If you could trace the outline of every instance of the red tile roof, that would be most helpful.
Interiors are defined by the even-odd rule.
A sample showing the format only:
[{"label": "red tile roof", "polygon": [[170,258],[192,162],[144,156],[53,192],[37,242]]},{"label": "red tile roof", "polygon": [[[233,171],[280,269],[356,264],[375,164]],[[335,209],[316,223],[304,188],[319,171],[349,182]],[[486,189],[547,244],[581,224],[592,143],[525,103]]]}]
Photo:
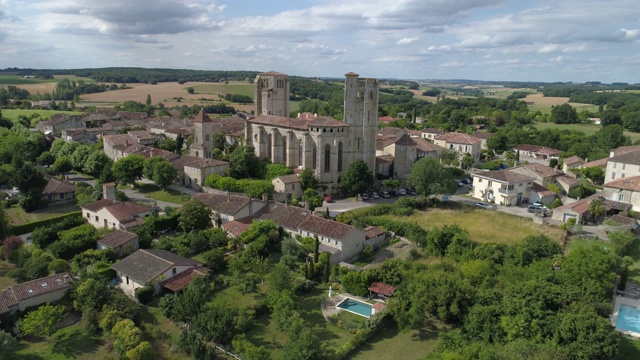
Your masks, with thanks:
[{"label": "red tile roof", "polygon": [[49,177],[48,182],[46,186],[43,191],[43,194],[54,194],[73,193],[76,191],[76,187],[68,183],[58,179],[54,177]]},{"label": "red tile roof", "polygon": [[506,183],[514,182],[533,181],[534,178],[504,169],[505,170],[494,170],[490,171],[478,172],[471,174],[474,176],[480,177],[501,182],[508,182]]},{"label": "red tile roof", "polygon": [[632,191],[636,192],[640,192],[640,176],[634,176],[632,177],[628,177],[616,179],[608,182],[604,184],[604,187],[614,188],[616,189]]},{"label": "red tile roof", "polygon": [[197,268],[191,268],[184,271],[174,276],[160,282],[160,285],[174,292],[178,291],[182,289],[188,285],[196,276],[208,276],[211,271],[210,269],[203,267],[199,267]]},{"label": "red tile roof", "polygon": [[369,291],[389,297],[394,293],[395,289],[395,287],[384,283],[378,282],[373,282],[369,287],[368,289]]},{"label": "red tile roof", "polygon": [[461,133],[445,133],[435,137],[434,141],[435,140],[439,140],[444,141],[447,143],[472,145],[481,143],[481,139],[476,138],[470,135]]},{"label": "red tile roof", "polygon": [[285,175],[277,177],[277,179],[279,179],[285,184],[296,183],[300,182],[300,179],[298,175],[294,174],[289,174],[291,175]]},{"label": "red tile roof", "polygon": [[204,108],[201,108],[201,109],[197,116],[195,117],[194,122],[197,123],[210,123],[211,121],[211,120],[207,115],[204,110]]},{"label": "red tile roof", "polygon": [[298,229],[305,231],[321,236],[336,240],[345,240],[349,234],[351,234],[355,229],[353,226],[341,223],[321,217],[311,215],[308,217],[298,225]]},{"label": "red tile roof", "polygon": [[233,236],[238,237],[245,231],[249,229],[252,223],[253,219],[250,217],[246,217],[241,219],[228,222],[221,225],[222,229],[223,228]]},{"label": "red tile roof", "polygon": [[384,309],[385,305],[384,304],[380,302],[376,302],[372,307],[374,310],[379,311],[383,309]]},{"label": "red tile roof", "polygon": [[14,285],[7,288],[0,292],[0,314],[6,313],[14,308],[22,301],[62,289],[68,289],[71,285],[71,277],[69,273],[66,272]]},{"label": "red tile roof", "polygon": [[568,165],[578,163],[584,163],[584,159],[578,156],[572,156],[565,159],[563,160],[564,164]]},{"label": "red tile roof", "polygon": [[365,238],[368,239],[376,237],[385,233],[385,231],[383,228],[376,226],[369,226],[364,228],[365,234]]}]

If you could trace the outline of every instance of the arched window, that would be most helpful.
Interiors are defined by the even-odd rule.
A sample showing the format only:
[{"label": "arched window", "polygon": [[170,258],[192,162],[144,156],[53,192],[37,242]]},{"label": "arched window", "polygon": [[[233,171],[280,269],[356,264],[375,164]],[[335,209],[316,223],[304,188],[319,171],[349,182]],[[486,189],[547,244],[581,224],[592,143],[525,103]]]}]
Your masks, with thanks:
[{"label": "arched window", "polygon": [[269,134],[267,136],[267,158],[271,160],[273,160],[272,157],[272,136],[273,135]]},{"label": "arched window", "polygon": [[327,144],[326,146],[325,144],[324,161],[324,171],[326,172],[330,172],[331,164],[330,165],[331,155],[331,148],[329,144]]},{"label": "arched window", "polygon": [[314,169],[314,171],[317,167],[317,148],[315,144],[314,143],[312,150],[312,169]]},{"label": "arched window", "polygon": [[339,142],[338,147],[338,152],[337,167],[337,171],[340,172],[342,171],[343,161],[343,146],[342,142]]},{"label": "arched window", "polygon": [[282,162],[286,163],[287,161],[287,141],[285,137],[283,137],[282,140]]},{"label": "arched window", "polygon": [[302,143],[303,142],[299,141],[298,152],[298,166],[302,165],[303,151]]}]

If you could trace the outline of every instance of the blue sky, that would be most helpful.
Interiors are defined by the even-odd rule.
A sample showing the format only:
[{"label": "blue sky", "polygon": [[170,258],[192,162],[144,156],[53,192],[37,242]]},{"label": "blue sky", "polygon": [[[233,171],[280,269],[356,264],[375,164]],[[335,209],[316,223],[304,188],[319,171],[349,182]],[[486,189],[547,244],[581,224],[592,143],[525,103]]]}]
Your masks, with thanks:
[{"label": "blue sky", "polygon": [[637,0],[528,0],[326,0],[187,0],[0,0],[0,67],[71,68],[137,66],[214,70],[235,70],[278,71],[292,75],[339,77],[352,70],[366,77],[417,79],[449,79],[458,78],[484,80],[640,82],[640,7]]}]

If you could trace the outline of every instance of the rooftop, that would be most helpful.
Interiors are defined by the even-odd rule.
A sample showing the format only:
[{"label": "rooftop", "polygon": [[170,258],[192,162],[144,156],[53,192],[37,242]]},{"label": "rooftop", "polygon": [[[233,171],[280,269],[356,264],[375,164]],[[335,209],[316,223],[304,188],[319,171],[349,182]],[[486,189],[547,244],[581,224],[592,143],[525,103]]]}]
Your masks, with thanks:
[{"label": "rooftop", "polygon": [[448,143],[472,145],[481,143],[481,140],[477,138],[467,134],[459,133],[451,132],[453,133],[445,133],[438,136],[433,140],[442,140]]},{"label": "rooftop", "polygon": [[201,201],[209,207],[216,213],[232,215],[237,213],[240,211],[250,203],[251,199],[247,197],[234,195],[215,194],[209,193],[199,193],[193,196],[194,198]]},{"label": "rooftop", "polygon": [[506,183],[516,182],[533,181],[534,178],[527,176],[514,172],[507,169],[501,170],[495,170],[489,171],[472,173],[474,177],[475,176]]},{"label": "rooftop", "polygon": [[298,229],[312,233],[321,236],[336,240],[345,240],[350,233],[355,229],[353,226],[341,223],[318,216],[309,216],[298,225]]},{"label": "rooftop", "polygon": [[374,282],[369,286],[368,290],[385,296],[388,297],[392,296],[395,291],[395,287],[384,283],[378,282]]},{"label": "rooftop", "polygon": [[118,229],[104,236],[97,241],[98,243],[111,248],[115,248],[124,244],[138,237],[136,234],[121,230]]},{"label": "rooftop", "polygon": [[296,230],[297,228],[306,218],[311,216],[311,211],[301,208],[292,206],[288,206],[282,203],[270,203],[266,212],[259,216],[259,220],[273,220],[275,223],[284,228],[292,230]]},{"label": "rooftop", "polygon": [[330,117],[319,116],[309,113],[302,113],[297,118],[293,118],[270,115],[259,115],[254,118],[246,121],[253,123],[289,128],[303,130],[307,130],[311,127],[342,127],[346,124]]},{"label": "rooftop", "polygon": [[127,276],[141,284],[145,284],[161,275],[166,271],[175,266],[186,266],[197,267],[202,264],[194,260],[182,257],[168,251],[164,250],[141,249],[123,259],[112,266],[113,269]]},{"label": "rooftop", "polygon": [[69,273],[65,272],[64,273],[56,274],[46,277],[18,284],[9,287],[0,292],[0,314],[6,313],[13,307],[17,305],[22,301],[62,289],[70,288],[71,284],[71,277]]},{"label": "rooftop", "polygon": [[631,177],[628,177],[616,179],[608,182],[604,184],[604,187],[612,188],[637,192],[640,192],[640,176],[635,176]]},{"label": "rooftop", "polygon": [[210,269],[203,267],[197,267],[188,269],[174,276],[164,280],[160,284],[160,285],[174,292],[178,291],[182,289],[188,285],[196,276],[207,276],[211,271]]}]

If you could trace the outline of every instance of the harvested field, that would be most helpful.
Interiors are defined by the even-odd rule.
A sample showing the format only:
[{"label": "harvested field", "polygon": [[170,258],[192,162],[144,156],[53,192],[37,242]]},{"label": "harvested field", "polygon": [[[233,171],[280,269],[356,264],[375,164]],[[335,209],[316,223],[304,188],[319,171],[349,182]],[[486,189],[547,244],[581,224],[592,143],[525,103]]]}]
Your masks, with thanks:
[{"label": "harvested field", "polygon": [[534,94],[530,94],[522,100],[529,103],[529,111],[540,111],[543,113],[551,113],[551,107],[557,105],[561,105],[567,103],[573,107],[579,112],[584,110],[593,111],[598,111],[598,106],[590,104],[579,103],[575,103],[569,102],[569,97],[544,97],[542,93],[538,93]]}]

